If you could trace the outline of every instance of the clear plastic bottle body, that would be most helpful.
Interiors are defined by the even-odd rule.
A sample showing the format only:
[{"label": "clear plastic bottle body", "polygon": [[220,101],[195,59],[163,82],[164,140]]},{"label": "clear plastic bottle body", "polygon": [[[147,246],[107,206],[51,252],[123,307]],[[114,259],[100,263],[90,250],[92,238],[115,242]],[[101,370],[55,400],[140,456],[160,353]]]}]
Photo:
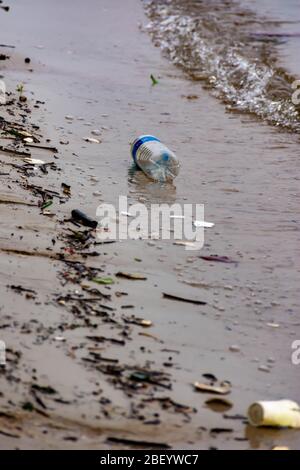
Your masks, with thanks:
[{"label": "clear plastic bottle body", "polygon": [[162,182],[171,181],[179,174],[180,165],[176,155],[155,137],[148,135],[137,138],[132,145],[131,152],[134,160],[137,165],[150,179]]}]

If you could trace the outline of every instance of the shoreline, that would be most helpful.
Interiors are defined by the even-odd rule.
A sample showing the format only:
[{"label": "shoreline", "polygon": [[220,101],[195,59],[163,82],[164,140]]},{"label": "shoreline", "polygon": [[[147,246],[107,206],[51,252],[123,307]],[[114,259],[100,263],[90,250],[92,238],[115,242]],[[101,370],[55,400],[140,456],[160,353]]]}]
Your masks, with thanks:
[{"label": "shoreline", "polygon": [[[262,131],[268,134],[269,152],[265,156],[267,174],[270,155],[280,156],[281,136],[254,121],[241,122],[241,117],[228,117],[217,102],[196,84],[185,80],[183,74],[165,61],[138,28],[138,22],[145,19],[140,5],[132,19],[123,7],[124,23],[110,44],[107,34],[118,4],[105,1],[102,22],[106,48],[96,60],[88,55],[89,42],[85,50],[90,68],[81,82],[82,71],[72,59],[65,68],[55,67],[55,54],[50,55],[50,64],[44,65],[33,55],[31,65],[35,72],[21,71],[22,54],[15,71],[8,71],[9,79],[28,76],[24,93],[47,102],[30,114],[39,121],[43,135],[52,142],[42,142],[59,148],[58,154],[35,149],[30,157],[55,163],[58,168],[45,174],[39,170],[29,177],[33,184],[59,193],[52,208],[54,217],[43,216],[35,207],[2,204],[1,244],[2,256],[1,284],[3,317],[0,331],[11,351],[6,379],[1,373],[1,424],[6,435],[1,435],[0,448],[54,448],[121,448],[106,442],[109,436],[163,442],[175,448],[206,448],[210,447],[269,448],[271,444],[284,443],[296,446],[299,439],[295,431],[254,430],[241,420],[232,419],[236,415],[245,416],[247,406],[256,398],[277,397],[286,390],[286,381],[290,381],[289,393],[298,400],[295,369],[290,364],[282,374],[290,353],[289,348],[296,317],[288,323],[279,316],[290,306],[288,300],[277,299],[274,290],[282,281],[281,274],[276,275],[265,293],[258,284],[278,266],[269,266],[271,254],[260,271],[260,253],[254,246],[258,239],[268,255],[267,241],[275,248],[279,239],[269,241],[270,219],[263,223],[265,214],[256,209],[255,195],[243,190],[243,174],[250,165],[240,157],[239,139],[233,135],[239,129],[241,140],[253,131],[258,139],[253,155],[265,142]],[[116,202],[116,194],[128,194],[134,200],[171,202],[198,199],[209,204],[207,220],[219,221],[217,231],[209,234],[205,249],[207,254],[220,253],[239,258],[239,267],[235,269],[202,262],[176,247],[158,242],[152,247],[143,242],[118,244],[100,248],[98,257],[78,258],[78,251],[96,250],[73,239],[67,221],[72,209],[78,208],[92,216],[96,205],[94,193],[101,190],[104,202]],[[164,131],[184,159],[184,148],[189,156],[197,149],[198,139],[204,141],[204,169],[194,161],[183,160],[186,169],[196,168],[207,187],[192,179],[185,168],[173,195],[135,175],[127,175],[129,164],[129,136],[140,133],[141,121],[155,132]],[[208,372],[233,383],[230,398],[235,405],[227,414],[214,412],[204,404],[209,397],[195,392],[191,384]],[[10,169],[10,176],[0,177],[2,187],[11,186],[5,197],[33,204],[38,202],[16,184],[17,173]],[[170,290],[207,300],[206,309],[162,299],[162,292]],[[35,250],[47,254],[63,252],[69,261],[79,261],[75,268],[62,261],[33,256],[29,264],[23,253]],[[251,166],[246,186],[256,185],[253,192],[264,191],[262,178],[256,183],[257,174],[252,167],[264,165],[258,159]],[[102,122],[101,145],[83,143],[81,139]],[[117,271],[139,272],[147,276],[147,282],[115,279]],[[100,307],[92,308],[81,301],[93,289],[98,289]],[[114,286],[102,286],[90,281],[99,274],[115,278]],[[275,372],[263,373],[257,368],[275,354]],[[266,318],[250,317],[248,313],[268,303]],[[161,387],[149,383],[149,371],[160,372]],[[125,321],[141,318],[152,321],[152,327],[146,328]],[[152,90],[149,78],[151,72],[160,78],[160,86]],[[57,52],[57,64],[62,64],[62,58],[79,54],[75,46],[72,54]],[[133,54],[127,51],[138,41],[138,60],[133,67]],[[23,287],[35,291],[14,293],[7,284]],[[223,151],[224,139],[234,156],[234,164]],[[67,197],[60,186],[62,182],[71,186],[71,198]],[[264,229],[257,235],[250,225],[254,219]],[[208,135],[197,120],[198,116],[207,118]],[[229,347],[238,341],[241,353],[229,353]],[[181,97],[196,93],[200,98],[192,103]],[[235,204],[236,193],[241,197],[239,204],[248,210],[242,213]],[[33,47],[27,54],[41,56],[44,50]],[[211,430],[224,427],[231,431],[215,435]],[[279,265],[291,256],[283,251],[278,260]],[[50,81],[54,77],[58,84],[58,97]],[[137,373],[144,374],[141,381],[129,377]],[[0,153],[10,168],[11,157]],[[223,195],[213,200],[210,195],[212,191]],[[266,324],[284,324],[283,328],[272,328]],[[205,158],[213,148],[215,159]],[[237,186],[231,172],[241,178]],[[70,114],[75,118],[69,122],[64,117]],[[98,59],[102,66],[96,75]],[[138,7],[138,3],[132,0],[129,5]],[[28,177],[21,174],[24,186]],[[82,111],[88,116],[78,120]],[[81,12],[76,3],[73,12]],[[95,103],[89,103],[95,93]],[[237,222],[244,216],[243,225]],[[248,238],[240,242],[246,232]]]}]

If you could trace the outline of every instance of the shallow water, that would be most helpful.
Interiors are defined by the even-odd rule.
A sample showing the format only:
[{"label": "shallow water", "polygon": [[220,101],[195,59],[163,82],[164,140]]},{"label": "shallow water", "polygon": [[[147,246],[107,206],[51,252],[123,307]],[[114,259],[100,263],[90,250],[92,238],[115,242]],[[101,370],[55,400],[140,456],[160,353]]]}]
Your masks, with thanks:
[{"label": "shallow water", "polygon": [[278,37],[282,32],[279,26],[284,19],[279,17],[281,12],[275,13],[269,20],[261,13],[251,10],[245,5],[235,1],[229,3],[222,0],[213,0],[209,2],[194,0],[163,0],[151,1],[145,2],[148,15],[150,19],[147,29],[152,35],[155,44],[160,46],[165,56],[188,73],[192,79],[204,81],[214,94],[224,102],[229,110],[252,113],[266,121],[298,133],[300,128],[299,108],[292,103],[292,83],[298,78],[280,65],[278,46],[287,38]]},{"label": "shallow water", "polygon": [[[297,0],[242,0],[241,3],[251,8],[259,14],[264,16],[267,21],[271,19],[277,21],[276,27],[283,36],[278,47],[281,63],[290,71],[300,77],[300,62],[299,58],[300,46],[300,2]],[[274,28],[270,24],[269,28],[269,32],[273,32]],[[289,35],[291,37],[284,37],[285,34]]]}]

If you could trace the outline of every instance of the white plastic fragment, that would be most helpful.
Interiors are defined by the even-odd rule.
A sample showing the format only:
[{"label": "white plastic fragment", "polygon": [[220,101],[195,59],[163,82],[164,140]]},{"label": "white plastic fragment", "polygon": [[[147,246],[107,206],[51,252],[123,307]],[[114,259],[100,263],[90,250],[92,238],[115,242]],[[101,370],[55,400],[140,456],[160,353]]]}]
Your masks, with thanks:
[{"label": "white plastic fragment", "polygon": [[201,221],[197,221],[197,220],[193,222],[193,225],[197,228],[211,228],[215,226],[215,224],[210,222]]},{"label": "white plastic fragment", "polygon": [[24,162],[31,164],[37,165],[41,165],[45,164],[45,162],[41,160],[37,159],[33,159],[29,157],[25,157],[27,158],[24,158]]},{"label": "white plastic fragment", "polygon": [[91,143],[95,143],[100,144],[100,140],[98,139],[93,138],[89,137],[86,137],[82,139],[85,140],[87,142]]}]

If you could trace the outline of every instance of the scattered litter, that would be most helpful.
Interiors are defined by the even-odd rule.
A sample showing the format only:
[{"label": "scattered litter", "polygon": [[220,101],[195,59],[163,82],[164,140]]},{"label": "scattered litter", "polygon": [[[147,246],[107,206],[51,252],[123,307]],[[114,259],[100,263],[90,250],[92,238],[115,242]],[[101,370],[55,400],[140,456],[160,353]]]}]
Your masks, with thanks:
[{"label": "scattered litter", "polygon": [[56,147],[50,146],[40,145],[28,143],[25,142],[25,146],[28,147],[38,149],[47,150],[52,152],[57,153],[57,150],[58,151]]},{"label": "scattered litter", "polygon": [[89,137],[86,137],[82,139],[85,141],[91,143],[99,144],[102,142],[98,139]]},{"label": "scattered litter", "polygon": [[92,281],[98,284],[103,285],[111,285],[115,282],[113,278],[109,277],[96,277],[98,278],[93,278]]},{"label": "scattered litter", "polygon": [[147,280],[147,277],[142,274],[137,273],[119,272],[117,274],[116,272],[116,277],[128,279],[133,280]]},{"label": "scattered litter", "polygon": [[53,202],[53,200],[49,200],[47,201],[41,206],[41,210],[43,211],[51,206],[52,206]]},{"label": "scattered litter", "polygon": [[276,323],[267,323],[267,327],[268,326],[272,328],[275,328],[276,329],[280,327],[280,325]]},{"label": "scattered litter", "polygon": [[153,339],[158,342],[161,343],[163,343],[163,341],[156,336],[149,333],[143,332],[139,332],[139,336],[142,336]]},{"label": "scattered litter", "polygon": [[231,391],[231,385],[229,382],[225,381],[221,382],[219,386],[218,386],[196,382],[194,384],[195,389],[198,391],[205,393],[211,393],[219,395],[226,395],[230,393]]},{"label": "scattered litter", "polygon": [[57,393],[55,389],[52,388],[54,387],[48,386],[41,386],[37,384],[34,384],[30,387],[33,389],[41,393],[49,395],[52,395]]},{"label": "scattered litter", "polygon": [[148,328],[152,326],[152,322],[150,320],[146,320],[142,318],[134,317],[136,316],[132,316],[130,317],[124,317],[124,322],[129,324],[133,324]]},{"label": "scattered litter", "polygon": [[211,434],[231,433],[233,433],[233,429],[227,428],[212,428],[210,431]]},{"label": "scattered litter", "polygon": [[218,262],[232,264],[238,264],[238,262],[226,256],[213,255],[211,256],[200,256],[200,258],[206,261],[211,262]]},{"label": "scattered litter", "polygon": [[29,206],[36,207],[37,205],[38,204],[30,203],[25,201],[14,199],[0,199],[0,204],[13,204]]},{"label": "scattered litter", "polygon": [[85,214],[79,210],[78,211],[77,209],[72,211],[72,219],[78,222],[82,225],[95,229],[98,226],[98,222],[92,219]]},{"label": "scattered litter", "polygon": [[114,338],[110,338],[102,336],[87,336],[87,340],[88,339],[97,343],[110,342],[114,344],[119,344],[117,345],[125,346],[125,341]]},{"label": "scattered litter", "polygon": [[28,157],[24,158],[24,162],[35,165],[43,165],[46,163],[42,160],[30,158],[26,158]]},{"label": "scattered litter", "polygon": [[251,425],[257,427],[286,427],[300,429],[300,407],[296,402],[289,400],[281,400],[277,401],[260,401],[251,405],[248,410],[248,417]]},{"label": "scattered litter", "polygon": [[180,301],[194,304],[199,305],[205,305],[208,303],[200,300],[183,297],[176,295],[165,293],[163,293],[163,297],[167,299],[178,301]]},{"label": "scattered litter", "polygon": [[22,287],[23,286],[17,285],[7,285],[7,288],[11,288],[13,290],[18,293],[23,293],[23,292],[32,294],[37,295],[37,294],[34,290]]},{"label": "scattered litter", "polygon": [[71,195],[71,186],[65,183],[62,183],[61,186],[64,194],[70,197]]},{"label": "scattered litter", "polygon": [[193,220],[193,225],[198,228],[211,228],[215,226],[215,224],[210,222],[200,221],[196,221],[198,220],[194,221]]},{"label": "scattered litter", "polygon": [[113,437],[108,437],[106,442],[110,443],[135,446],[146,448],[151,447],[163,449],[170,449],[173,448],[169,445],[165,443],[156,442],[148,441],[142,441],[130,439]]},{"label": "scattered litter", "polygon": [[137,138],[132,144],[131,149],[131,153],[134,163],[144,172],[146,176],[152,180],[162,182],[172,182],[179,172],[180,166],[179,162],[174,152],[169,149],[157,138],[151,135],[144,135]]},{"label": "scattered litter", "polygon": [[153,86],[157,85],[159,83],[157,79],[155,78],[153,74],[150,75],[150,76],[152,83]]},{"label": "scattered litter", "polygon": [[176,241],[172,244],[174,245],[181,246],[190,247],[194,247],[196,246],[194,242],[186,241]]}]

